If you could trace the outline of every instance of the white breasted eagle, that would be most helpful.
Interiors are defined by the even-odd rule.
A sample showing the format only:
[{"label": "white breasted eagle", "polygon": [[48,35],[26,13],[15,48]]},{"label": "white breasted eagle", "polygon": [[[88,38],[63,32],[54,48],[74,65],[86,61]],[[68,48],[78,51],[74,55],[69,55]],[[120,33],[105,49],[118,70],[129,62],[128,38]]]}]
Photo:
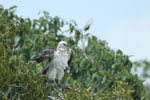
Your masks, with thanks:
[{"label": "white breasted eagle", "polygon": [[48,67],[43,70],[43,74],[46,74],[47,75],[49,80],[53,80],[55,85],[56,85],[55,80],[57,79],[59,83],[60,83],[60,82],[62,79],[64,75],[65,71],[68,67],[68,66],[72,60],[73,56],[73,52],[71,48],[70,50],[68,47],[69,46],[65,41],[61,41],[58,43],[57,50],[52,49],[54,48],[49,47],[49,48],[44,50],[44,51],[40,53],[40,55],[34,58],[33,61],[35,61],[39,63],[45,60],[48,60]]}]

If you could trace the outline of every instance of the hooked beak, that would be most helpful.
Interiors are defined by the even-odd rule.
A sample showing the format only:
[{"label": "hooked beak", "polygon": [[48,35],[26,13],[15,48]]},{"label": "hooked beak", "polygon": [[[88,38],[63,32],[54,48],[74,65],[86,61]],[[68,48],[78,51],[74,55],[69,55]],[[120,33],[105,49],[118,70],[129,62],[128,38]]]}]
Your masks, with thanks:
[{"label": "hooked beak", "polygon": [[66,44],[67,47],[69,47],[69,44]]}]

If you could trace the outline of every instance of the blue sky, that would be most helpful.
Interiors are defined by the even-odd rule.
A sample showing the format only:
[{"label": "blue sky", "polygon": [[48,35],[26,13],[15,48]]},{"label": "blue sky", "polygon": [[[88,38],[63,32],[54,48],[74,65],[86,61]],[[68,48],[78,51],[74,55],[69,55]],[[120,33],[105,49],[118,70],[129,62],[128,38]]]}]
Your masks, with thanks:
[{"label": "blue sky", "polygon": [[94,21],[91,27],[90,32],[91,33],[99,38],[108,42],[110,47],[114,49],[120,49],[126,54],[130,55],[134,55],[131,59],[131,60],[135,60],[144,59],[146,58],[150,60],[150,45],[149,47],[150,39],[150,0],[0,0],[0,4],[2,4],[5,8],[9,8],[10,6],[17,5],[18,7],[16,13],[20,16],[25,17],[29,17],[32,19],[38,18],[39,17],[38,12],[43,11],[43,10],[47,11],[53,16],[59,16],[64,19],[68,20],[75,19],[78,24],[80,28],[83,28],[86,23],[91,19]]}]

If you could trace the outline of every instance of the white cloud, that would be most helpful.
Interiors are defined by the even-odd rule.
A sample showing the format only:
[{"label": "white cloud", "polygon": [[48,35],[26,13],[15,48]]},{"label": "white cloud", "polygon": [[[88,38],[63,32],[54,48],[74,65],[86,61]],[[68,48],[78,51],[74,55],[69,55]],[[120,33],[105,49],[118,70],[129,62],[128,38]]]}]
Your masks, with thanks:
[{"label": "white cloud", "polygon": [[109,26],[105,32],[106,34],[106,39],[108,42],[111,48],[117,49],[121,49],[124,53],[129,55],[133,55],[135,56],[131,57],[131,60],[147,59],[150,59],[150,16],[148,15],[142,15],[141,17],[137,18],[134,19],[134,18],[123,20],[116,21]]}]

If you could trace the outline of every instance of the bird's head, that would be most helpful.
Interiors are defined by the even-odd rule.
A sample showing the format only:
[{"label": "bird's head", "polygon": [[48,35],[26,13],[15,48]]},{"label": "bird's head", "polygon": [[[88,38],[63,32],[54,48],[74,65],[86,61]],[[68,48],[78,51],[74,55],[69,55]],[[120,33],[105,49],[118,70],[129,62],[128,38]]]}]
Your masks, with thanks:
[{"label": "bird's head", "polygon": [[58,43],[57,50],[67,50],[69,46],[67,43],[68,42],[62,41],[61,41]]}]

